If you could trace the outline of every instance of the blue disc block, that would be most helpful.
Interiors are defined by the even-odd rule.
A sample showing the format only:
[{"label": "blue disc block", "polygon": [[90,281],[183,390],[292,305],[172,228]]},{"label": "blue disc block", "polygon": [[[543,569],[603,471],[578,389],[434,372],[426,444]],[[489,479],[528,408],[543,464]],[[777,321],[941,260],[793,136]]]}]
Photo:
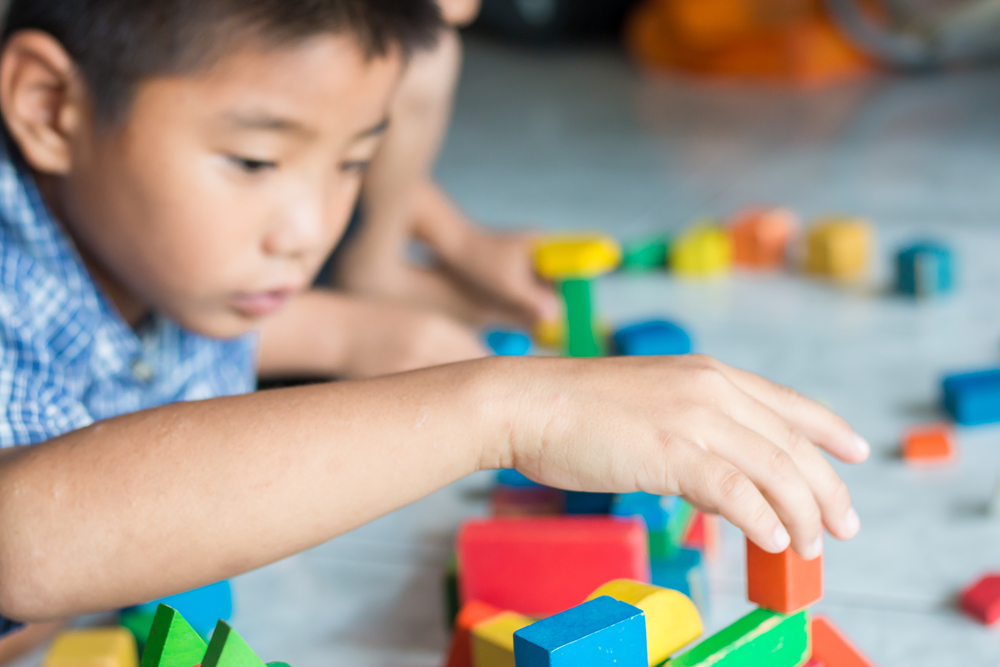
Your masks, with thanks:
[{"label": "blue disc block", "polygon": [[685,330],[676,324],[663,320],[653,320],[627,326],[616,332],[613,337],[613,341],[618,354],[625,356],[640,356],[681,355],[690,353],[692,349],[691,338]]},{"label": "blue disc block", "polygon": [[603,515],[609,513],[615,495],[610,493],[599,493],[575,491],[567,491],[565,498],[565,510],[566,514],[575,515]]},{"label": "blue disc block", "polygon": [[925,241],[903,249],[897,255],[897,290],[901,293],[916,297],[927,297],[945,294],[953,289],[953,270],[952,251],[946,246],[937,242]]},{"label": "blue disc block", "polygon": [[607,596],[602,596],[566,611],[539,621],[514,633],[514,650],[516,667],[648,667],[648,658],[645,615],[642,610]]},{"label": "blue disc block", "polygon": [[969,426],[988,424],[1000,422],[1000,368],[960,374],[946,377],[943,381],[944,407],[958,424]]},{"label": "blue disc block", "polygon": [[531,339],[528,334],[520,331],[502,330],[498,329],[489,331],[485,334],[485,341],[489,348],[498,356],[526,356],[530,352],[532,344]]},{"label": "blue disc block", "polygon": [[223,581],[208,586],[164,598],[124,610],[123,613],[134,611],[147,614],[154,614],[161,603],[178,611],[198,634],[207,640],[220,620],[227,621],[231,618],[233,611],[232,589],[229,581]]}]

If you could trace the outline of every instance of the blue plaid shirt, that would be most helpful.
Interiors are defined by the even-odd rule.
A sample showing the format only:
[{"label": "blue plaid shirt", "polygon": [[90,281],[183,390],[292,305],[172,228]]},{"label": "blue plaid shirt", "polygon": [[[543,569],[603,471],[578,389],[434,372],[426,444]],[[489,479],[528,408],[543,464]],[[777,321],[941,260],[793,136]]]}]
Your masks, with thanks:
[{"label": "blue plaid shirt", "polygon": [[[9,155],[0,138],[0,448],[39,443],[108,418],[179,401],[188,401],[251,392],[255,387],[256,338],[252,334],[235,340],[215,340],[186,331],[166,318],[154,315],[136,330],[128,325],[92,280],[70,238],[50,215],[31,176],[19,158]],[[0,617],[0,636],[14,627]]]}]

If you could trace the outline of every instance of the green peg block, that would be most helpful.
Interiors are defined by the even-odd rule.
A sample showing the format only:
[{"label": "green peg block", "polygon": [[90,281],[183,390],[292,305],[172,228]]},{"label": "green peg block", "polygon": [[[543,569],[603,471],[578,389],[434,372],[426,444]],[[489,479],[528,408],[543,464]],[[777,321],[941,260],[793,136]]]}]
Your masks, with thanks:
[{"label": "green peg block", "polygon": [[688,651],[665,663],[671,667],[746,667],[750,665],[764,667],[801,667],[811,656],[811,643],[808,611],[804,610],[792,615],[786,615],[763,609],[757,609]]},{"label": "green peg block", "polygon": [[235,630],[225,622],[220,620],[214,631],[203,661],[200,667],[266,667],[263,662]]},{"label": "green peg block", "polygon": [[562,282],[560,287],[566,308],[566,351],[568,356],[578,358],[603,356],[604,352],[603,347],[595,334],[593,323],[593,281],[586,279],[571,279]]},{"label": "green peg block", "polygon": [[647,272],[665,268],[669,251],[669,241],[667,235],[651,235],[625,243],[623,247],[623,258],[621,266],[623,270],[636,273]]},{"label": "green peg block", "polygon": [[207,645],[201,637],[176,610],[161,604],[157,609],[142,658],[141,667],[193,667],[201,662],[206,653]]}]

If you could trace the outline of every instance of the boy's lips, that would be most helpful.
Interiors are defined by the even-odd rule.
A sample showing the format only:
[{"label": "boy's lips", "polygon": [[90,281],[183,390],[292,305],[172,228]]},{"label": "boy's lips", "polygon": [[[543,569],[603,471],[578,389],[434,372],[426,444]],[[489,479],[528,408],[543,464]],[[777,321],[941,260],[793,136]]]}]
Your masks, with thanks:
[{"label": "boy's lips", "polygon": [[278,290],[263,292],[240,294],[233,298],[231,302],[234,308],[246,317],[262,317],[280,310],[297,291],[293,289]]}]

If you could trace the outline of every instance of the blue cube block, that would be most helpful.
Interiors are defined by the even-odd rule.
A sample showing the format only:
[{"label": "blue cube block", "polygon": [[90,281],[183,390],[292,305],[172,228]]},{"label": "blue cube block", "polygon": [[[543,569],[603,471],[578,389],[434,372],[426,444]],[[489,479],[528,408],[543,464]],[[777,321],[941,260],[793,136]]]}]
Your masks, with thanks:
[{"label": "blue cube block", "polygon": [[516,667],[648,667],[648,658],[645,615],[642,610],[607,596],[603,596],[540,621],[514,632],[514,648]]},{"label": "blue cube block", "polygon": [[124,610],[124,612],[135,611],[147,614],[154,614],[161,603],[177,610],[188,622],[198,634],[207,639],[211,634],[219,620],[229,621],[233,612],[232,588],[229,581],[223,581],[205,587],[167,597]]},{"label": "blue cube block", "polygon": [[567,491],[565,497],[565,513],[572,515],[595,515],[608,514],[610,510],[614,496],[614,494],[608,493],[598,493],[574,491]]},{"label": "blue cube block", "polygon": [[532,344],[531,339],[526,333],[518,331],[502,330],[492,330],[486,333],[485,338],[486,343],[491,350],[498,356],[525,356],[530,352]]},{"label": "blue cube block", "polygon": [[707,577],[703,563],[703,557],[701,552],[695,549],[680,549],[675,557],[668,559],[651,559],[651,584],[678,591],[692,599],[704,616],[708,614],[708,592]]},{"label": "blue cube block", "polygon": [[944,406],[958,424],[970,426],[995,423],[1000,422],[1000,369],[992,369],[982,371],[952,375],[943,380]]},{"label": "blue cube block", "polygon": [[512,469],[502,469],[497,472],[497,483],[502,486],[518,488],[527,488],[540,487],[541,485],[531,480],[516,470]]},{"label": "blue cube block", "polygon": [[897,255],[897,287],[899,292],[916,297],[926,297],[948,293],[953,289],[953,269],[952,254],[949,248],[937,242],[925,241],[901,250]]},{"label": "blue cube block", "polygon": [[680,497],[674,496],[662,496],[640,492],[616,495],[609,513],[614,516],[627,517],[639,517],[643,519],[649,531],[654,532],[667,530],[672,518],[679,512],[684,501]]},{"label": "blue cube block", "polygon": [[614,334],[613,341],[616,349],[620,355],[631,356],[680,355],[690,353],[692,349],[691,339],[685,330],[673,323],[662,320],[653,320],[624,327]]}]

